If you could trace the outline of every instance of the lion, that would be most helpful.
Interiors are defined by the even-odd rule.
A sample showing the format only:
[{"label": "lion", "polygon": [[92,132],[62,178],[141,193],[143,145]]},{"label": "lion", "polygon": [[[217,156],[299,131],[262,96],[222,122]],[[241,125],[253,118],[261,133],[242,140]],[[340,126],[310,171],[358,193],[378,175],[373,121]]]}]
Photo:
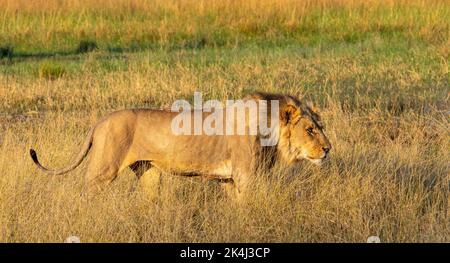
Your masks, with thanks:
[{"label": "lion", "polygon": [[[244,101],[278,101],[279,107],[279,134],[278,141],[270,146],[260,145],[261,135],[175,135],[171,127],[172,120],[180,113],[167,110],[141,109],[131,109],[116,111],[99,120],[90,130],[77,157],[70,165],[61,169],[53,170],[44,167],[39,161],[35,150],[30,149],[31,158],[41,171],[53,175],[59,175],[67,173],[79,166],[90,152],[90,158],[85,177],[85,190],[88,194],[97,192],[113,181],[123,169],[129,168],[135,173],[138,181],[147,170],[152,168],[172,174],[187,176],[202,176],[207,178],[216,179],[225,184],[225,188],[229,189],[240,197],[245,193],[256,170],[264,164],[264,169],[269,169],[277,162],[290,165],[306,159],[319,166],[325,161],[332,146],[324,133],[319,114],[313,107],[301,102],[296,96],[256,92],[246,96]],[[205,119],[209,113],[202,113],[201,116]]]}]

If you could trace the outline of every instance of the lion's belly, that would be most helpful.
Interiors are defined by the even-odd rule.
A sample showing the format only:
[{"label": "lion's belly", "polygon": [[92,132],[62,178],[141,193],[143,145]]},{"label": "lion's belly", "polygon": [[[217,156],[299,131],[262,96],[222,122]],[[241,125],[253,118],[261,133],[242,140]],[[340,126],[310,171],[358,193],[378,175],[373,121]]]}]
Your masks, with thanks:
[{"label": "lion's belly", "polygon": [[210,164],[206,165],[204,163],[192,162],[174,161],[176,162],[160,161],[156,160],[152,162],[152,165],[165,172],[172,173],[179,175],[192,176],[202,176],[210,178],[222,179],[231,178],[232,176],[232,169],[231,160],[227,160],[219,163]]},{"label": "lion's belly", "polygon": [[227,146],[224,140],[213,136],[206,140],[206,137],[200,136],[180,137],[172,137],[170,141],[157,140],[163,143],[152,143],[146,145],[154,145],[146,150],[143,159],[151,161],[153,165],[163,171],[183,175],[192,175],[222,178],[227,178],[231,177],[232,169],[230,156],[227,151]]},{"label": "lion's belly", "polygon": [[214,166],[208,171],[206,171],[207,173],[220,178],[231,178],[232,176],[232,169],[231,160],[227,160],[223,162],[218,164],[219,165]]}]

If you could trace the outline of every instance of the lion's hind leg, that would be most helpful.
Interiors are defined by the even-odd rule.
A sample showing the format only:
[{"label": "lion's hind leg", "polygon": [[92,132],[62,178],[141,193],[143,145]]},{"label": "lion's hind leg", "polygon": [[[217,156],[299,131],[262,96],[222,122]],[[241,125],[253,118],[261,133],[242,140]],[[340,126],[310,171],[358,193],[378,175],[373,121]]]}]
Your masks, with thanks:
[{"label": "lion's hind leg", "polygon": [[106,136],[97,136],[94,140],[88,167],[85,178],[86,191],[89,196],[96,194],[102,191],[112,182],[116,179],[120,170],[124,168],[124,164],[127,153],[126,147],[128,143],[126,140],[122,140],[122,143],[116,143],[121,138],[110,134]]},{"label": "lion's hind leg", "polygon": [[88,196],[92,196],[104,190],[106,187],[108,185],[115,180],[118,175],[119,169],[118,165],[106,163],[97,163],[91,160],[91,161],[88,167],[87,173],[85,177],[85,190]]},{"label": "lion's hind leg", "polygon": [[140,184],[145,194],[151,199],[155,199],[160,197],[161,195],[162,181],[162,174],[160,170],[154,167],[153,167],[142,178]]}]

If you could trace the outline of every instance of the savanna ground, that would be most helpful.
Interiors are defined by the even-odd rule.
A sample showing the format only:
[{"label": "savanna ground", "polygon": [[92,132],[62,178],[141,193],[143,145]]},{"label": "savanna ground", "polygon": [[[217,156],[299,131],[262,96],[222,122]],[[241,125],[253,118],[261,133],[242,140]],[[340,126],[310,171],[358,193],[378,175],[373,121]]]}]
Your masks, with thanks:
[{"label": "savanna ground", "polygon": [[[71,235],[78,235],[83,242],[267,242],[365,242],[368,236],[378,235],[383,242],[450,242],[449,203],[450,172],[449,101],[450,4],[445,0],[365,1],[324,0],[308,1],[193,1],[126,1],[90,0],[84,1],[0,0],[0,242],[61,242]],[[130,193],[135,176],[127,170],[111,185],[108,191],[88,202],[78,196],[82,190],[85,164],[69,174],[51,177],[37,170],[27,152],[33,145],[44,164],[53,167],[65,166],[76,154],[90,126],[109,111],[133,107],[158,108],[168,106],[178,98],[192,99],[194,91],[202,91],[205,99],[234,99],[254,90],[299,94],[321,106],[327,134],[333,146],[330,163],[320,168],[304,162],[290,169],[279,167],[268,173],[255,175],[257,181],[245,205],[237,206],[222,193],[217,183],[188,178],[164,176],[159,197],[149,197],[143,186]]]}]

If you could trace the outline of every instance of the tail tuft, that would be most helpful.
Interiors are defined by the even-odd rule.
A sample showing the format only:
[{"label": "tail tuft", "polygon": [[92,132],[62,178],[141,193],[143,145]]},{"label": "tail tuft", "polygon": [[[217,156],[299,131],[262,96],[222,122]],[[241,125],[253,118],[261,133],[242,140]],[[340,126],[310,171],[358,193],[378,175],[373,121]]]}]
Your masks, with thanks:
[{"label": "tail tuft", "polygon": [[30,155],[35,164],[39,163],[38,160],[36,151],[34,149],[30,149]]}]

